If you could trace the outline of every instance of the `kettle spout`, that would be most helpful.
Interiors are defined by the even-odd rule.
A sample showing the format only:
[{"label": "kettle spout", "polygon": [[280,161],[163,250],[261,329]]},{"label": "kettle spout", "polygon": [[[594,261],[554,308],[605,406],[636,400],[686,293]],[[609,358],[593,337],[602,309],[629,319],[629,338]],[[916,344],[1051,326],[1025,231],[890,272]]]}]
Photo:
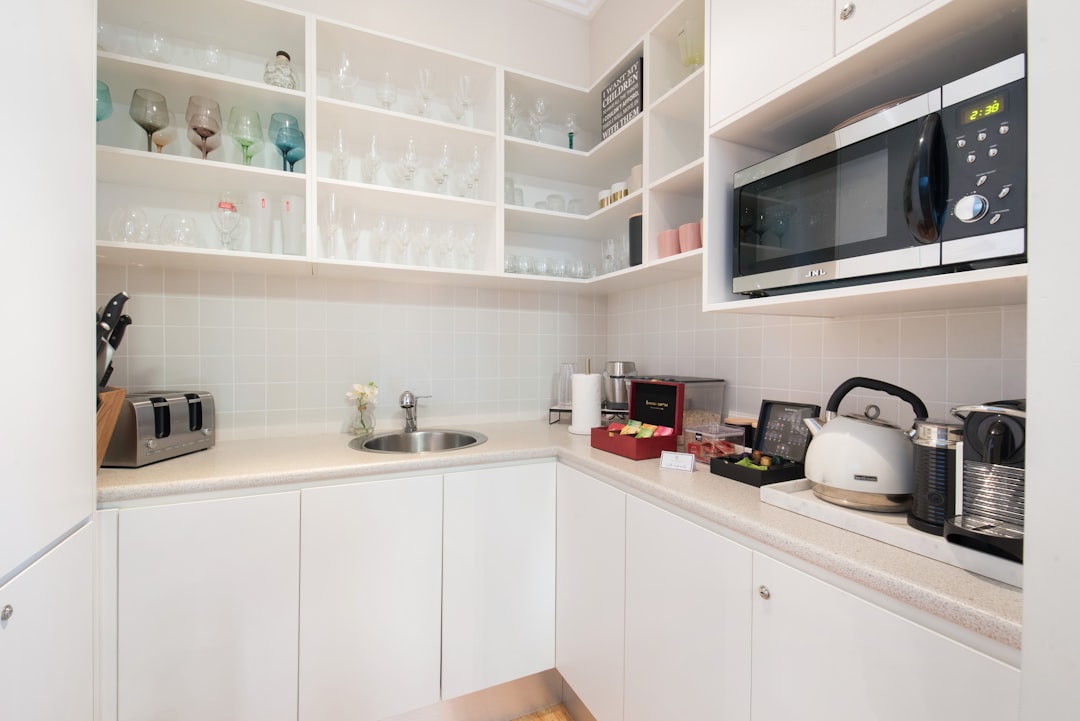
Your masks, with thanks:
[{"label": "kettle spout", "polygon": [[822,422],[816,418],[804,418],[803,421],[810,431],[813,436],[820,432],[823,426]]}]

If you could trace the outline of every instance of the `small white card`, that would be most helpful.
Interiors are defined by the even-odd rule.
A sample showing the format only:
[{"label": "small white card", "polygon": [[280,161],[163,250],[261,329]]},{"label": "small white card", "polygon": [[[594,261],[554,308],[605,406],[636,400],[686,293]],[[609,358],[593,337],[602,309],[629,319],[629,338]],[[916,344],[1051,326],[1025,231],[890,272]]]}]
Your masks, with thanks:
[{"label": "small white card", "polygon": [[691,472],[695,471],[696,458],[694,454],[668,451],[662,451],[661,460],[660,464],[661,468]]}]

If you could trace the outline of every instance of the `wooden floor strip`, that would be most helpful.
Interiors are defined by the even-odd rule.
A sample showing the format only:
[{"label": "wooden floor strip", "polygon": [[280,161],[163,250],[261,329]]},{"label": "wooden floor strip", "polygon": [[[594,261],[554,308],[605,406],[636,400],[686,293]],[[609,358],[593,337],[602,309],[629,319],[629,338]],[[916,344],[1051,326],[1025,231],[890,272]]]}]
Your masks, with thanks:
[{"label": "wooden floor strip", "polygon": [[574,721],[573,719],[562,704],[558,704],[547,708],[532,712],[528,714],[518,717],[511,721]]}]

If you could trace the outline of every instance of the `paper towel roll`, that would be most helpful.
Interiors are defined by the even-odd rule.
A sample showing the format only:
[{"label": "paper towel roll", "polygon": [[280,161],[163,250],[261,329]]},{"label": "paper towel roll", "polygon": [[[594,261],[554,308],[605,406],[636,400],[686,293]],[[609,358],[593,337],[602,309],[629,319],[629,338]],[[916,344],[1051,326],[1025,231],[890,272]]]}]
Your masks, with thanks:
[{"label": "paper towel roll", "polygon": [[576,374],[572,375],[572,397],[571,402],[572,418],[569,433],[581,435],[589,435],[592,428],[601,425],[601,374]]}]

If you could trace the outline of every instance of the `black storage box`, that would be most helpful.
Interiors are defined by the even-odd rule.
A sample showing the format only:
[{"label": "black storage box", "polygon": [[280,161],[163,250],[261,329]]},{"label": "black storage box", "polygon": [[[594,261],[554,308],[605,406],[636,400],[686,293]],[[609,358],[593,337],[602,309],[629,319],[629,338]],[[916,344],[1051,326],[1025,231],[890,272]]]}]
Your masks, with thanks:
[{"label": "black storage box", "polygon": [[802,419],[817,417],[820,413],[820,406],[766,400],[762,402],[752,449],[772,458],[774,464],[763,471],[737,464],[743,455],[713,458],[710,463],[710,472],[744,483],[758,487],[765,485],[804,477],[804,465],[805,453],[810,441],[810,432]]}]

